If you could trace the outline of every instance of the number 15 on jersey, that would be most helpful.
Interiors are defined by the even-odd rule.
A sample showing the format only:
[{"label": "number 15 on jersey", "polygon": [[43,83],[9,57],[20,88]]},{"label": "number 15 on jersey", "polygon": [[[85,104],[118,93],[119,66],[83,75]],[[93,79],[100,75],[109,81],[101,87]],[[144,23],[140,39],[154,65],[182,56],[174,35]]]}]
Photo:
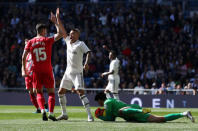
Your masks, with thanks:
[{"label": "number 15 on jersey", "polygon": [[47,57],[45,50],[45,47],[41,47],[43,48],[36,48],[33,50],[33,54],[34,53],[36,57],[36,61],[39,62],[40,61],[44,61],[48,58]]}]

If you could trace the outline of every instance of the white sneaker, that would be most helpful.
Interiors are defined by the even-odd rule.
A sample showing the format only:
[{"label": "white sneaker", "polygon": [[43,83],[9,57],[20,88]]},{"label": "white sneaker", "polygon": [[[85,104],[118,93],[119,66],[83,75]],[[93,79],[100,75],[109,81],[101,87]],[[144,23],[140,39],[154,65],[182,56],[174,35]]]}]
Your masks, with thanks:
[{"label": "white sneaker", "polygon": [[93,116],[88,116],[88,122],[93,122],[94,120]]},{"label": "white sneaker", "polygon": [[57,117],[57,120],[68,120],[68,116],[66,115],[59,115],[61,116]]},{"label": "white sneaker", "polygon": [[190,111],[187,111],[182,114],[184,115],[194,123],[195,121],[195,120]]}]

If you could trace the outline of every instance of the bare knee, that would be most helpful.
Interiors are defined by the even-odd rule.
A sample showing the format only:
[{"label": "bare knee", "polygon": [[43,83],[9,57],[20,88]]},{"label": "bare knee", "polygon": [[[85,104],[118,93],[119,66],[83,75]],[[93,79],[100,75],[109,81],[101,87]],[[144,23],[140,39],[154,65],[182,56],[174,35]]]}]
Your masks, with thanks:
[{"label": "bare knee", "polygon": [[109,90],[105,90],[104,93],[110,93],[110,91]]},{"label": "bare knee", "polygon": [[78,95],[80,96],[84,95],[84,90],[77,90]]},{"label": "bare knee", "polygon": [[58,94],[65,94],[67,90],[63,88],[59,88]]}]

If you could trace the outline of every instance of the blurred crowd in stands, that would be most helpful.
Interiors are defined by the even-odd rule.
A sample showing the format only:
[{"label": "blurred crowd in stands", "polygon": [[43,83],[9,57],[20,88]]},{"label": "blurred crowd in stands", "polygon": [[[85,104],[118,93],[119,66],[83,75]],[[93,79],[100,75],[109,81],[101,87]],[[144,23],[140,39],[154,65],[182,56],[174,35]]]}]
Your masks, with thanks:
[{"label": "blurred crowd in stands", "polygon": [[[115,49],[121,62],[120,75],[121,80],[120,89],[159,89],[161,90],[151,92],[141,91],[134,91],[134,94],[165,94],[169,91],[176,89],[197,89],[198,85],[198,17],[196,13],[191,17],[185,16],[180,5],[175,6],[153,5],[137,5],[121,2],[123,3],[116,3],[96,4],[92,3],[54,4],[43,4],[39,5],[33,4],[22,4],[18,5],[14,4],[4,5],[0,5],[0,65],[0,87],[11,88],[24,87],[24,78],[21,77],[21,58],[24,47],[24,38],[30,39],[36,35],[35,28],[36,23],[41,22],[47,23],[49,30],[49,36],[53,35],[55,28],[49,20],[50,11],[54,12],[57,6],[61,6],[61,16],[68,33],[72,27],[78,27],[81,31],[81,35],[80,39],[83,40],[92,51],[92,58],[90,64],[90,71],[84,73],[86,88],[104,88],[107,83],[107,78],[101,78],[100,75],[103,72],[108,70],[109,66],[108,52],[101,47],[106,44],[110,49]],[[56,88],[58,88],[62,77],[66,67],[66,46],[64,41],[60,40],[53,45],[52,63],[54,68],[54,72],[56,81]],[[177,94],[196,94],[195,90],[192,92],[173,92]]]}]

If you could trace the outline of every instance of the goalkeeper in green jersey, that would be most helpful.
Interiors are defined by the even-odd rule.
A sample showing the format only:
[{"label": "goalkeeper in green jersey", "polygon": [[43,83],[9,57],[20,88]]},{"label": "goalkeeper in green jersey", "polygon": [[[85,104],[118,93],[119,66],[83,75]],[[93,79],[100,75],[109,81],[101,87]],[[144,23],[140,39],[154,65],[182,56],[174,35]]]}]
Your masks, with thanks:
[{"label": "goalkeeper in green jersey", "polygon": [[150,114],[151,110],[147,108],[141,108],[139,105],[135,104],[127,104],[123,102],[112,98],[106,99],[106,97],[104,93],[98,93],[95,97],[95,99],[98,103],[100,106],[104,106],[104,109],[100,108],[97,108],[95,112],[95,117],[105,121],[115,121],[116,117],[120,117],[126,120],[126,121],[137,122],[163,122],[175,120],[180,118],[185,117],[189,118],[192,122],[196,122],[195,121],[190,111],[187,111],[182,113],[178,113],[170,114],[163,116],[158,116]]}]

